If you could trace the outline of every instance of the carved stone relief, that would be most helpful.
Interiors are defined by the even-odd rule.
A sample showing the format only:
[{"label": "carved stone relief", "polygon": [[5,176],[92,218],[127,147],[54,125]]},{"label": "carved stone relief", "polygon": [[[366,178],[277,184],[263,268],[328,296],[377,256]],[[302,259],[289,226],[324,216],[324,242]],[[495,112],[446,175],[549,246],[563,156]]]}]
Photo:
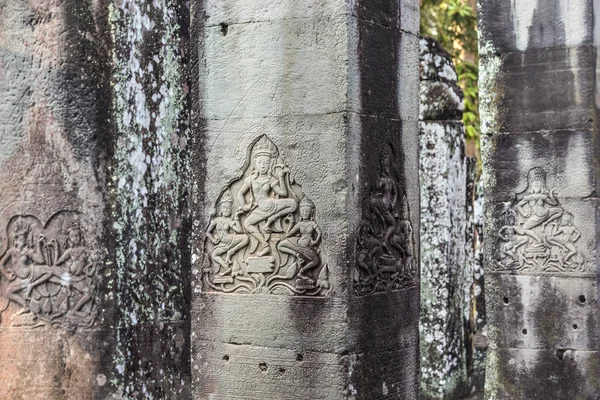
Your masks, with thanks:
[{"label": "carved stone relief", "polygon": [[49,325],[71,329],[92,327],[98,315],[96,300],[96,285],[98,269],[96,259],[87,242],[84,222],[80,214],[72,212],[62,212],[53,216],[45,226],[36,217],[28,215],[19,215],[12,218],[8,223],[6,232],[7,238],[0,262],[0,312],[3,318],[8,317],[8,325],[35,328]]},{"label": "carved stone relief", "polygon": [[204,282],[207,287],[216,292],[291,295],[325,295],[330,287],[328,267],[323,263],[321,248],[322,231],[316,221],[316,211],[314,203],[303,193],[301,187],[292,180],[289,168],[279,154],[278,147],[264,134],[254,144],[249,151],[250,161],[242,176],[224,189],[218,201],[216,213],[211,220],[207,232],[207,253],[210,257],[204,270]]},{"label": "carved stone relief", "polygon": [[415,286],[418,278],[413,231],[407,199],[394,170],[394,157],[391,145],[387,144],[382,151],[380,165],[380,173],[377,183],[371,187],[371,192],[363,201],[363,217],[358,230],[357,239],[357,254],[353,278],[355,295],[367,295],[375,293],[401,289]]},{"label": "carved stone relief", "polygon": [[556,189],[549,190],[546,183],[546,171],[540,167],[530,169],[527,178],[527,187],[525,191],[516,195],[516,199],[512,204],[507,204],[501,218],[502,224],[498,232],[495,260],[495,269],[525,272],[573,272],[588,273],[593,272],[590,264],[579,249],[581,234],[575,224],[574,216],[564,209],[556,195]]}]

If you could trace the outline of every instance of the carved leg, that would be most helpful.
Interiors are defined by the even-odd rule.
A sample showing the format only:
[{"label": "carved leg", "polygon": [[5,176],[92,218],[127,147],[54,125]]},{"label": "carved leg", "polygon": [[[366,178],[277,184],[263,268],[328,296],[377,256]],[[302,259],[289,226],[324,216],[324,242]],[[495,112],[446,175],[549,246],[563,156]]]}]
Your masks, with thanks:
[{"label": "carved leg", "polygon": [[20,296],[18,294],[21,290],[22,292],[22,287],[19,282],[17,285],[12,286],[12,285],[7,288],[6,291],[6,296],[8,299],[13,301],[22,307],[22,308],[27,309],[27,304],[25,300]]},{"label": "carved leg", "polygon": [[226,253],[227,249],[226,247],[218,247],[213,250],[213,251],[211,258],[215,263],[219,265],[219,269],[220,271],[223,267],[226,271],[228,267],[228,263],[222,258],[222,255]]},{"label": "carved leg", "polygon": [[572,258],[575,254],[576,256],[577,251],[576,247],[572,244],[567,244],[566,248],[567,248],[569,252],[565,258],[564,259],[564,263],[567,263],[571,257]]},{"label": "carved leg", "polygon": [[291,241],[287,239],[285,239],[279,243],[277,247],[282,252],[287,254],[292,255],[297,258],[300,258],[301,256],[298,252],[298,248]]},{"label": "carved leg", "polygon": [[282,208],[268,218],[264,227],[265,232],[270,232],[270,228],[273,223],[278,219],[286,215],[294,212],[297,208],[297,202],[292,199],[280,199],[279,204]]},{"label": "carved leg", "polygon": [[312,269],[313,269],[319,266],[320,262],[319,256],[313,251],[302,254],[310,261],[298,272],[298,277],[312,280],[311,278],[304,274]]},{"label": "carved leg", "polygon": [[231,259],[235,253],[236,253],[243,248],[249,243],[249,239],[245,236],[240,236],[242,237],[236,237],[235,241],[233,243],[233,247],[228,251],[227,252],[227,256],[225,261],[229,264],[231,263]]},{"label": "carved leg", "polygon": [[94,297],[87,292],[84,295],[78,302],[73,309],[75,311],[80,311],[81,308],[88,302]]},{"label": "carved leg", "polygon": [[26,298],[29,298],[31,294],[31,291],[37,286],[48,281],[52,278],[53,274],[51,272],[47,272],[43,274],[38,278],[32,282],[31,283],[27,289],[26,294]]}]

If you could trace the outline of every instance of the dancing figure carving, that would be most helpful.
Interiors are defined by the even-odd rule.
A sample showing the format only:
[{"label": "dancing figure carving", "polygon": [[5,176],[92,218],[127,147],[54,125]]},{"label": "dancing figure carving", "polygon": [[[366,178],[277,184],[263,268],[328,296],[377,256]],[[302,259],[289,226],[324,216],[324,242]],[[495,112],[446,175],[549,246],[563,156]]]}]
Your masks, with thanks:
[{"label": "dancing figure carving", "polygon": [[85,242],[83,230],[80,225],[80,217],[77,213],[62,212],[52,217],[45,228],[37,218],[30,216],[16,216],[9,223],[7,229],[7,247],[0,259],[0,290],[5,300],[0,308],[0,312],[6,314],[13,303],[17,308],[12,314],[9,321],[11,325],[34,328],[48,325],[64,327],[68,329],[88,328],[93,325],[98,314],[96,302],[96,286],[97,264]]},{"label": "dancing figure carving", "polygon": [[526,191],[518,194],[514,203],[506,205],[501,217],[502,225],[498,231],[495,262],[494,266],[495,270],[511,270],[525,272],[591,272],[591,267],[578,247],[581,234],[574,224],[574,216],[564,209],[556,195],[556,190],[547,188],[545,169],[537,167],[528,171]]},{"label": "dancing figure carving", "polygon": [[413,231],[407,199],[400,187],[399,181],[393,168],[394,157],[391,145],[387,144],[382,150],[380,162],[380,175],[370,194],[363,200],[363,218],[357,232],[357,253],[354,272],[354,292],[359,296],[411,287],[416,284],[418,277],[415,264]]},{"label": "dancing figure carving", "polygon": [[[206,246],[210,259],[205,261],[204,276],[205,285],[213,291],[232,293],[250,293],[292,295],[325,295],[329,288],[328,267],[322,263],[321,241],[322,233],[315,219],[316,208],[313,202],[302,193],[302,188],[291,179],[290,170],[280,155],[277,146],[264,134],[249,149],[249,162],[240,179],[233,182],[222,191],[218,214],[211,219],[206,234],[208,239]],[[229,193],[236,193],[235,198]]]}]

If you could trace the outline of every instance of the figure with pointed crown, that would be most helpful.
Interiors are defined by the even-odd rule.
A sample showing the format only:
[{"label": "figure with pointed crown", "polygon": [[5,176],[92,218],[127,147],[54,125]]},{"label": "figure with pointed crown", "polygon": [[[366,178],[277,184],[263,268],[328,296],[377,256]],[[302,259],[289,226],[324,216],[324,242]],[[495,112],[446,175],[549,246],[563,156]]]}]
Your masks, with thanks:
[{"label": "figure with pointed crown", "polygon": [[[207,231],[207,235],[209,239],[215,246],[211,255],[212,260],[219,266],[219,275],[223,276],[232,272],[232,258],[237,252],[245,247],[249,241],[247,235],[243,233],[242,227],[240,221],[240,212],[237,212],[232,218],[233,198],[228,190],[222,196],[219,205],[219,215],[212,219]],[[225,258],[222,257],[226,254]]]},{"label": "figure with pointed crown", "polygon": [[[31,243],[32,227],[26,220],[20,217],[12,224],[12,231],[9,237],[9,245],[11,245],[0,260],[0,269],[2,273],[10,282],[6,289],[6,297],[15,302],[25,309],[27,309],[27,299],[29,299],[34,288],[48,281],[60,284],[60,279],[54,277],[51,268],[45,265],[45,260],[43,254],[43,249],[45,237],[41,235],[38,240],[38,247],[34,248]],[[10,264],[10,268],[6,267]]]},{"label": "figure with pointed crown", "polygon": [[[251,236],[257,239],[261,246],[258,256],[267,256],[271,251],[268,240],[273,224],[280,218],[296,211],[298,203],[289,181],[289,169],[283,165],[275,175],[275,163],[279,153],[275,145],[264,134],[254,146],[252,152],[253,171],[245,180],[238,194],[238,201],[241,206],[239,213],[248,214],[244,222],[244,227]],[[250,192],[250,202],[246,201],[246,196]],[[263,224],[261,232],[260,224]]]},{"label": "figure with pointed crown", "polygon": [[305,274],[320,265],[320,259],[318,249],[322,234],[320,229],[314,219],[314,204],[308,197],[304,196],[300,203],[300,219],[287,233],[284,239],[277,246],[282,253],[293,255],[298,260],[306,260],[305,264],[300,270],[297,276],[299,278],[314,282],[314,280]]},{"label": "figure with pointed crown", "polygon": [[521,230],[518,234],[525,234],[540,242],[543,240],[543,231],[549,223],[560,218],[563,213],[563,209],[560,205],[555,193],[555,188],[549,191],[546,185],[546,173],[541,167],[536,167],[529,171],[527,180],[528,184],[527,193],[517,205],[517,209],[520,215],[524,220]]},{"label": "figure with pointed crown", "polygon": [[372,195],[370,203],[372,213],[380,223],[384,231],[383,245],[387,252],[391,254],[391,249],[388,244],[390,237],[393,233],[396,222],[394,213],[399,192],[396,181],[392,175],[392,150],[389,144],[383,148],[381,157],[380,176],[375,188],[376,192]]},{"label": "figure with pointed crown", "polygon": [[72,224],[66,228],[65,250],[54,265],[53,272],[56,277],[68,283],[70,287],[78,291],[81,295],[72,310],[76,312],[80,311],[84,306],[94,298],[96,288],[93,277],[96,272],[96,268],[90,256],[90,253],[84,242],[83,232],[79,224]]}]

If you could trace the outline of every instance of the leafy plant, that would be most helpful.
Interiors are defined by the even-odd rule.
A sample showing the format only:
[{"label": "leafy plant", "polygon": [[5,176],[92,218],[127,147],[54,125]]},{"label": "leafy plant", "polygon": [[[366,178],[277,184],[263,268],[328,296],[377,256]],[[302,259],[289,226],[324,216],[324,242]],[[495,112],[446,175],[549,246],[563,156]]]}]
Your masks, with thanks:
[{"label": "leafy plant", "polygon": [[480,122],[478,106],[478,54],[477,21],[474,0],[470,6],[468,0],[421,0],[421,34],[435,39],[451,54],[458,74],[459,84],[464,94],[464,111],[463,118],[467,140],[474,141],[477,149],[479,148],[480,128]]}]

